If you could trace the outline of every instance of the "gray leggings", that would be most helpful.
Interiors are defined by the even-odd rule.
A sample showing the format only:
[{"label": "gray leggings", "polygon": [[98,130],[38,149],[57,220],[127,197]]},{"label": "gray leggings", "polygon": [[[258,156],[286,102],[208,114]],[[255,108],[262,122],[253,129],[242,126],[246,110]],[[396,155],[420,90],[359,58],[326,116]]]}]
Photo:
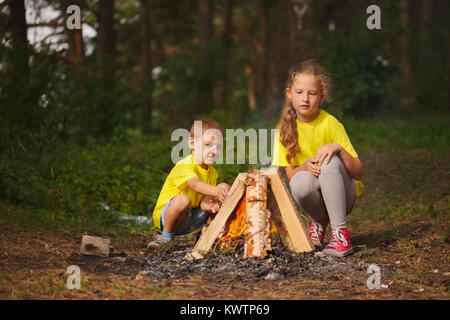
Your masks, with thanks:
[{"label": "gray leggings", "polygon": [[300,171],[294,174],[289,183],[293,198],[301,207],[305,211],[317,222],[322,220],[328,214],[332,228],[346,228],[346,214],[352,209],[356,195],[356,188],[355,183],[349,174],[341,160],[337,155],[333,155],[328,165],[325,160],[321,166],[319,177],[315,176],[308,171]]}]

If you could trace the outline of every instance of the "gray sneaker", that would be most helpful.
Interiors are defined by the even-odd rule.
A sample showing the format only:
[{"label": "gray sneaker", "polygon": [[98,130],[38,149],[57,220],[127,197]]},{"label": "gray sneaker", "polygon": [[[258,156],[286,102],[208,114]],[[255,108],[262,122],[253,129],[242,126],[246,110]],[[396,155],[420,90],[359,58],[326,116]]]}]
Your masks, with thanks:
[{"label": "gray sneaker", "polygon": [[154,236],[154,240],[147,245],[147,248],[157,248],[166,243],[172,240],[172,239],[163,235],[159,234]]}]

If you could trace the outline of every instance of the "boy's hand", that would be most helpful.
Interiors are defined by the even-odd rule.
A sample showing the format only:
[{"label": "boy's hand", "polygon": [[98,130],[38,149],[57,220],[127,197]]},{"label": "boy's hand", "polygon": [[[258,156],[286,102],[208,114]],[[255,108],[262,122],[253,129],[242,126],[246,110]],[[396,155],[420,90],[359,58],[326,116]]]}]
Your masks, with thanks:
[{"label": "boy's hand", "polygon": [[209,202],[209,212],[215,214],[219,211],[220,207],[220,204],[218,200],[216,199],[211,199]]},{"label": "boy's hand", "polygon": [[229,185],[225,183],[222,183],[218,185],[217,186],[218,189],[217,196],[219,200],[219,201],[223,203],[226,199],[228,195],[228,191],[229,191],[230,187]]},{"label": "boy's hand", "polygon": [[219,211],[220,207],[220,203],[217,197],[211,196],[205,196],[201,202],[200,207],[202,210],[210,213],[215,214]]}]

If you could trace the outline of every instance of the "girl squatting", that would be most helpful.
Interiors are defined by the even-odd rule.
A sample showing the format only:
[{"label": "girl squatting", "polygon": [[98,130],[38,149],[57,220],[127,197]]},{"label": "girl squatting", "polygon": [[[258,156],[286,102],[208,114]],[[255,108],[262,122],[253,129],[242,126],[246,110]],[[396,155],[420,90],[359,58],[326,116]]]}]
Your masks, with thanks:
[{"label": "girl squatting", "polygon": [[324,244],[324,237],[327,226],[331,224],[331,239],[322,252],[328,256],[343,257],[353,252],[346,221],[346,215],[350,213],[356,201],[363,191],[363,186],[360,180],[362,175],[362,164],[348,137],[344,127],[337,119],[322,109],[320,105],[327,96],[330,84],[329,76],[321,66],[313,61],[308,60],[295,67],[290,71],[285,91],[285,103],[278,126],[280,133],[275,145],[273,165],[285,167],[293,199],[313,218],[308,232],[314,246],[322,248]]}]

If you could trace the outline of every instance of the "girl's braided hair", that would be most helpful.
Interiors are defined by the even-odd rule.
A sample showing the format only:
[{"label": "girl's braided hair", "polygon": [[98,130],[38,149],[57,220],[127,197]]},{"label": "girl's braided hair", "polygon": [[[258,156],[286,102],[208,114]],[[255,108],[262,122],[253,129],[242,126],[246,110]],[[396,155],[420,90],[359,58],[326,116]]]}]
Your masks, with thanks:
[{"label": "girl's braided hair", "polygon": [[[298,142],[298,135],[296,121],[297,118],[295,110],[290,99],[286,96],[281,118],[281,119],[277,126],[280,131],[280,135],[281,141],[287,150],[287,161],[292,164],[292,160],[297,153],[301,152]],[[307,60],[291,68],[286,85],[286,88],[292,88],[296,76],[300,74],[308,74],[316,76],[319,81],[322,95],[327,97],[328,100],[330,100],[328,95],[331,82],[330,76],[328,74],[318,63],[313,60]]]}]

